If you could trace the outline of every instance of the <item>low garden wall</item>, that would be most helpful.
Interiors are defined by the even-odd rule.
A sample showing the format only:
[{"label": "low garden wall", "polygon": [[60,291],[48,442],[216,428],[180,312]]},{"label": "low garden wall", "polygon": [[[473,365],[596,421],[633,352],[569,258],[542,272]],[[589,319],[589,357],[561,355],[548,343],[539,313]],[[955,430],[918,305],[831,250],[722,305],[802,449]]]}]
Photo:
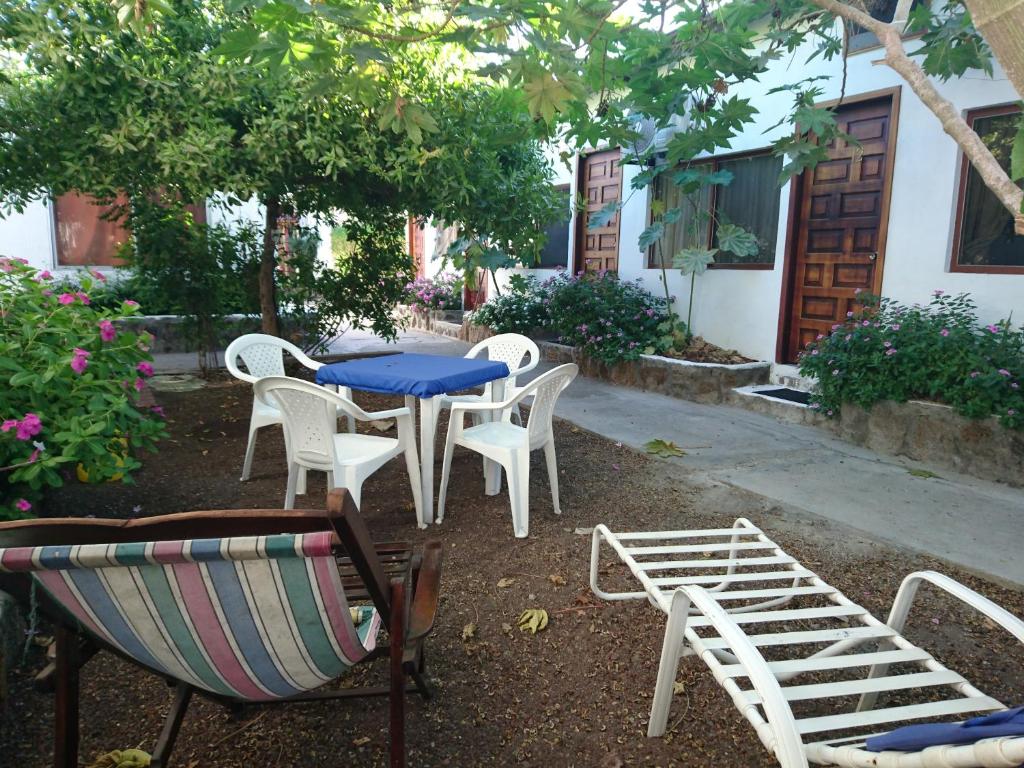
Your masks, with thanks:
[{"label": "low garden wall", "polygon": [[[176,315],[129,316],[118,323],[121,327],[136,333],[147,331],[154,336],[152,351],[156,353],[181,353],[198,351],[194,340],[195,334],[187,318]],[[233,339],[244,334],[260,331],[260,318],[244,315],[228,315],[221,320],[220,340],[221,347],[226,347]]]}]

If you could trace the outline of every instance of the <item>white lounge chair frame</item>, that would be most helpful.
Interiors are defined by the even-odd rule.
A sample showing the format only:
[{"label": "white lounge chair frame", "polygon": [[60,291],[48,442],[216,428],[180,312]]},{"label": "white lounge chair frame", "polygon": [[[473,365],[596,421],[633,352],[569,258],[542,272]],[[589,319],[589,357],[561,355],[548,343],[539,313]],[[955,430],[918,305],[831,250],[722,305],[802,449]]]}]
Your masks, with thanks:
[{"label": "white lounge chair frame", "polygon": [[[1024,737],[990,739],[971,745],[931,747],[919,752],[868,752],[864,740],[911,721],[997,711],[1006,708],[901,635],[919,586],[926,582],[969,605],[1024,643],[1024,622],[995,603],[947,576],[931,571],[911,573],[902,583],[885,624],[787,554],[749,521],[740,517],[732,528],[660,532],[614,533],[601,524],[593,532],[590,577],[592,591],[604,600],[647,599],[668,616],[647,736],[664,735],[680,657],[694,654],[703,660],[782,768],[804,768],[810,764],[865,768],[1009,768],[1024,765]],[[602,542],[611,548],[645,589],[635,592],[607,592],[598,585]],[[932,696],[917,704],[875,708],[880,693],[927,688],[953,694],[940,702]],[[842,669],[847,677],[839,682],[787,685],[800,674]],[[837,714],[796,717],[791,702],[816,702]],[[781,627],[764,634],[745,634],[745,626],[800,622],[801,628]],[[786,648],[785,660],[766,660],[761,649]],[[835,703],[847,696],[860,696],[854,712]],[[917,666],[915,672],[888,675],[893,664]],[[818,603],[815,607],[779,609],[793,600]],[[849,679],[849,671],[867,670],[856,679]],[[827,626],[808,630],[809,621]],[[800,654],[808,646],[821,650]],[[865,644],[878,646],[856,653]]]},{"label": "white lounge chair frame", "polygon": [[[225,352],[225,365],[232,376],[253,385],[262,378],[270,376],[285,376],[284,352],[288,352],[298,362],[309,370],[317,371],[323,364],[308,357],[298,347],[283,339],[266,334],[255,333],[242,335],[232,341]],[[273,403],[264,403],[254,396],[246,450],[240,481],[246,481],[250,477],[258,430],[264,427],[283,423],[280,411]],[[337,391],[348,400],[352,399],[351,390],[343,387]],[[347,427],[350,433],[355,432],[355,421],[348,416]],[[242,359],[248,371],[242,371],[238,366],[238,358]],[[304,491],[304,477],[300,484]]]}]

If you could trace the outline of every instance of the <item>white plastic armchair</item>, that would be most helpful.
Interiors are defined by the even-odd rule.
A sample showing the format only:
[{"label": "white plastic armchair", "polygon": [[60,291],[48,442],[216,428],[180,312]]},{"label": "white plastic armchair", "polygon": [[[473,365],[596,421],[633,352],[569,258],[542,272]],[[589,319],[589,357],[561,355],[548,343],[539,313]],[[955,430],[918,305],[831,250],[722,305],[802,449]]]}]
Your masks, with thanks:
[{"label": "white plastic armchair", "polygon": [[[283,416],[283,425],[288,441],[288,477],[284,509],[293,509],[301,471],[311,469],[327,473],[328,488],[342,487],[347,489],[358,507],[361,501],[361,488],[365,480],[391,459],[404,454],[419,526],[424,527],[420,472],[411,409],[405,407],[369,413],[365,411],[343,396],[312,383],[283,376],[269,376],[261,379],[254,385],[257,399],[277,403]],[[358,421],[396,419],[398,439],[380,436],[337,432],[337,414],[341,412]]]},{"label": "white plastic armchair", "polygon": [[[266,376],[285,376],[284,353],[288,353],[307,369],[318,370],[323,364],[310,358],[292,343],[271,335],[255,333],[241,336],[232,341],[225,352],[225,364],[230,374],[236,378],[252,384]],[[257,433],[260,428],[281,423],[281,413],[273,402],[263,402],[254,397],[250,421],[247,445],[241,478],[242,482],[249,479],[254,455]],[[351,401],[351,390],[342,387],[339,394]],[[348,417],[348,432],[355,432],[355,421]],[[247,371],[241,370],[238,365],[240,357]]]},{"label": "white plastic armchair", "polygon": [[[517,377],[536,368],[540,360],[540,350],[534,341],[523,335],[512,333],[506,333],[487,338],[475,345],[464,357],[472,359],[480,357],[486,352],[488,360],[507,363],[510,373],[504,380],[504,395],[507,400],[518,394],[521,388],[517,386]],[[442,396],[442,406],[449,406],[454,402],[472,403],[491,402],[493,382],[488,382],[485,386],[482,394],[446,395]],[[522,424],[518,403],[508,414],[518,424]],[[475,421],[479,422],[485,414],[481,411],[473,414]]]},{"label": "white plastic armchair", "polygon": [[[560,394],[579,373],[576,364],[566,364],[547,372],[520,389],[516,394],[499,403],[455,401],[451,406],[451,416],[444,453],[437,523],[442,522],[454,448],[458,445],[468,448],[501,465],[507,473],[514,533],[519,539],[528,536],[529,512],[529,456],[532,451],[540,448],[544,450],[555,514],[560,514],[556,456],[552,422],[554,408]],[[533,396],[534,401],[527,424],[521,427],[506,420],[488,421],[466,428],[464,415],[496,410],[508,413],[524,399]]]}]

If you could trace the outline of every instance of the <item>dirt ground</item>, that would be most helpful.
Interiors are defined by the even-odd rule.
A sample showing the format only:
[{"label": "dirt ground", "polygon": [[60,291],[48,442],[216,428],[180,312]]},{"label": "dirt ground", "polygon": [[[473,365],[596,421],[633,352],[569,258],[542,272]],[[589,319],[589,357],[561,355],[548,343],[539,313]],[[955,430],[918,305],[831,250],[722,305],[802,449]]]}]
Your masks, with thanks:
[{"label": "dirt ground", "polygon": [[[686,766],[728,768],[772,765],[762,746],[700,661],[682,661],[666,738],[647,739],[645,731],[662,638],[663,617],[645,602],[601,604],[588,590],[589,535],[575,532],[602,522],[621,530],[723,526],[742,514],[765,528],[791,554],[883,619],[902,576],[915,569],[934,568],[954,575],[1019,615],[1024,614],[1024,594],[970,576],[929,558],[897,550],[821,520],[804,518],[733,489],[701,487],[676,465],[649,458],[562,422],[556,425],[563,515],[553,516],[542,455],[534,455],[529,539],[513,539],[507,496],[485,497],[479,456],[457,452],[445,523],[417,531],[403,462],[393,461],[364,485],[362,511],[375,538],[420,541],[438,537],[445,545],[441,603],[435,632],[428,645],[428,671],[438,694],[432,702],[412,698],[406,713],[410,766],[535,766],[593,768],[624,766]],[[220,381],[199,392],[157,395],[168,414],[171,437],[136,476],[136,485],[65,486],[47,500],[48,515],[107,516],[150,515],[196,509],[269,507],[282,503],[286,481],[280,432],[272,427],[261,434],[251,481],[239,483],[251,389]],[[386,701],[379,699],[251,708],[238,720],[216,705],[194,699],[171,763],[193,767],[386,765]],[[82,761],[114,749],[153,746],[171,695],[161,680],[102,653],[83,669]],[[1009,706],[1024,701],[1024,652],[995,628],[946,599],[924,590],[907,634]],[[29,680],[44,664],[43,650],[35,650],[19,670],[0,710],[0,768],[48,766],[52,737],[51,696],[34,690]],[[549,628],[533,637],[512,627],[524,608],[544,608],[551,614]],[[385,680],[384,660],[354,673],[348,684]],[[311,473],[309,492],[298,505],[317,507],[325,493],[323,477]],[[365,408],[392,406],[394,399],[356,395]],[[620,569],[608,567],[609,582],[627,586]],[[464,628],[471,623],[476,631],[464,640]]]}]

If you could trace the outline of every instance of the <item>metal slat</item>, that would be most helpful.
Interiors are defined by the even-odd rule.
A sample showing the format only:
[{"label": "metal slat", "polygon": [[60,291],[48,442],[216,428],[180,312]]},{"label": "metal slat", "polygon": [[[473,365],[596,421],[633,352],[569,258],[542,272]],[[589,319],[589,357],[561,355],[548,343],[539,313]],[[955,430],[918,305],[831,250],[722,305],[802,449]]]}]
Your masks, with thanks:
[{"label": "metal slat", "polygon": [[[958,674],[950,670],[946,670],[865,679],[821,684],[801,685],[781,688],[786,701],[803,701],[857,695],[868,692],[879,692],[946,685],[955,685],[966,681]],[[746,691],[743,696],[751,703],[761,703],[761,696],[755,691]]]},{"label": "metal slat", "polygon": [[1002,709],[1002,705],[992,697],[982,696],[895,707],[884,709],[803,719],[795,721],[798,731],[802,734],[841,730],[887,723],[977,712]]},{"label": "metal slat", "polygon": [[741,600],[745,599],[758,600],[780,597],[789,597],[832,594],[837,594],[837,589],[827,585],[809,585],[807,586],[728,591],[713,593],[713,597],[719,602],[731,600]]},{"label": "metal slat", "polygon": [[[829,643],[853,639],[861,639],[866,640],[892,637],[897,634],[889,627],[864,626],[860,627],[843,628],[824,630],[802,631],[748,635],[748,639],[757,647],[761,647],[811,643]],[[728,642],[719,637],[701,638],[702,647],[709,649],[723,649],[729,647]]]},{"label": "metal slat", "polygon": [[[777,675],[787,675],[807,672],[886,664],[927,661],[933,659],[928,653],[920,649],[904,650],[856,654],[767,662],[770,671]],[[747,673],[740,663],[721,666],[721,674],[726,678],[745,677]]]},{"label": "metal slat", "polygon": [[612,533],[614,537],[620,541],[633,540],[666,540],[707,537],[714,536],[745,535],[757,535],[763,532],[757,528],[721,528],[719,529],[712,529],[666,532],[652,532]]},{"label": "metal slat", "polygon": [[[840,605],[824,607],[743,613],[732,614],[732,619],[738,624],[765,623],[791,621],[809,619],[860,616],[867,614],[866,610],[856,605]],[[687,626],[692,627],[710,626],[711,620],[703,616],[695,616],[688,619]]]},{"label": "metal slat", "polygon": [[677,553],[695,553],[725,551],[736,551],[762,549],[777,549],[778,547],[772,543],[766,543],[759,541],[749,542],[723,543],[683,545],[670,545],[646,547],[624,547],[626,553],[635,556]]},{"label": "metal slat", "polygon": [[810,579],[815,574],[809,570],[773,570],[762,573],[711,573],[694,577],[666,577],[649,580],[659,587],[677,587],[687,584],[717,584],[721,582],[773,582],[782,579]]},{"label": "metal slat", "polygon": [[731,559],[686,560],[682,561],[655,561],[639,562],[638,565],[643,571],[695,568],[705,568],[718,567],[727,568],[731,566],[746,566],[784,564],[792,564],[798,562],[793,558],[787,555],[780,556],[758,557]]}]

